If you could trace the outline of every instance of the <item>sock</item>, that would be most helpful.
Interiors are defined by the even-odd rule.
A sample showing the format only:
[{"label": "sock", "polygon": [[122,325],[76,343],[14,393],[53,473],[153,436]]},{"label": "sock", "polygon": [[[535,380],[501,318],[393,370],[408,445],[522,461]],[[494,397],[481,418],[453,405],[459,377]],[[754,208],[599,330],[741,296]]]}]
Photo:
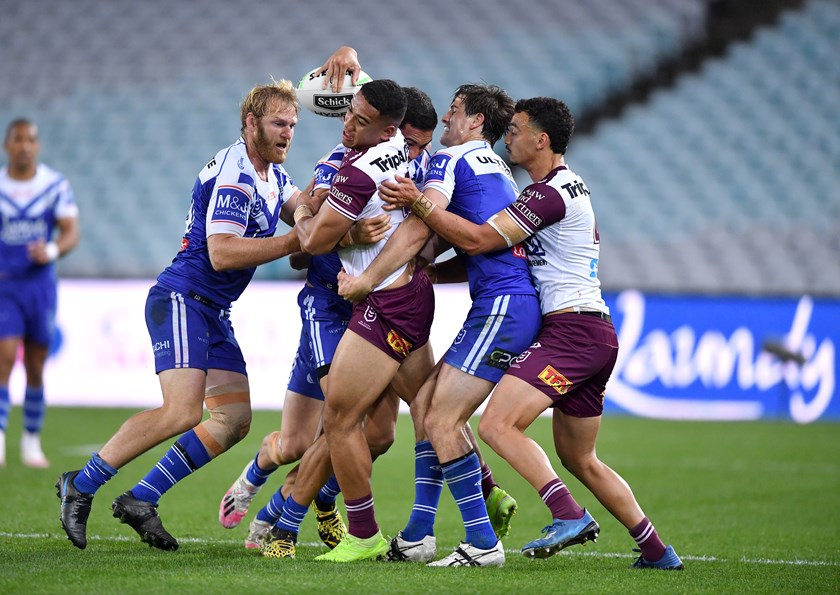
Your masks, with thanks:
[{"label": "sock", "polygon": [[297,503],[290,495],[284,503],[281,515],[275,526],[295,533],[299,533],[300,526],[308,510],[308,506]]},{"label": "sock", "polygon": [[489,519],[481,489],[481,471],[479,459],[473,450],[468,455],[441,465],[443,475],[461,513],[466,531],[466,541],[476,547],[483,549],[493,548],[498,542]]},{"label": "sock", "polygon": [[540,489],[539,494],[551,512],[553,519],[566,520],[577,520],[583,517],[584,511],[575,500],[566,486],[559,478],[555,478]]},{"label": "sock", "polygon": [[157,504],[161,496],[179,481],[204,465],[211,460],[210,454],[192,429],[180,437],[164,456],[146,476],[130,491],[135,498]]},{"label": "sock", "polygon": [[348,521],[348,532],[355,537],[365,539],[378,534],[379,528],[375,518],[374,503],[372,493],[366,496],[358,499],[349,500],[345,499],[345,506],[347,511]]},{"label": "sock", "polygon": [[98,453],[93,453],[92,457],[76,476],[73,482],[76,489],[83,493],[95,494],[97,490],[114,476],[118,470],[107,463],[99,457]]},{"label": "sock", "polygon": [[443,475],[437,455],[429,441],[422,441],[415,444],[415,499],[408,523],[402,532],[402,536],[405,540],[414,542],[422,540],[426,535],[434,535],[434,524],[438,505],[443,485]]},{"label": "sock", "polygon": [[315,499],[315,505],[320,511],[330,510],[335,503],[337,497],[341,490],[335,475],[332,475],[327,481],[321,489]]},{"label": "sock", "polygon": [[644,517],[642,521],[632,529],[629,532],[641,549],[642,557],[649,562],[654,562],[658,561],[664,556],[666,548],[654,527],[648,518]]},{"label": "sock", "polygon": [[283,511],[285,500],[282,495],[282,491],[278,489],[267,504],[259,511],[256,517],[258,520],[271,523],[273,526],[280,519]]},{"label": "sock", "polygon": [[31,433],[39,433],[43,425],[46,410],[46,406],[43,387],[38,388],[26,387],[23,408],[25,430]]},{"label": "sock", "polygon": [[481,466],[482,478],[482,482],[481,484],[483,496],[485,500],[488,498],[493,488],[498,486],[493,477],[492,472],[486,462]]},{"label": "sock", "polygon": [[7,429],[9,413],[11,409],[11,404],[9,390],[8,386],[0,386],[0,431],[4,431]]},{"label": "sock", "polygon": [[259,467],[258,463],[259,451],[254,459],[253,463],[249,467],[246,476],[247,481],[256,486],[260,486],[264,485],[270,475],[275,470],[265,471]]}]

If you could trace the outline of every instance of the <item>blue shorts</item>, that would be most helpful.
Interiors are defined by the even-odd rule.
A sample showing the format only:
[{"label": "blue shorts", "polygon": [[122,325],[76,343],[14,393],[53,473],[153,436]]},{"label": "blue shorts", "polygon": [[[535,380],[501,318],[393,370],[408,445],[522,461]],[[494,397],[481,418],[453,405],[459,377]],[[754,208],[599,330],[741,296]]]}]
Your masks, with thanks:
[{"label": "blue shorts", "polygon": [[150,289],[146,302],[145,317],[154,353],[156,373],[175,368],[215,369],[231,371],[246,374],[245,362],[229,319],[229,310],[213,305],[199,296],[186,296],[157,284]]},{"label": "blue shorts", "polygon": [[540,329],[541,321],[541,313],[538,298],[533,295],[503,295],[495,297],[481,298],[474,301],[461,330],[443,358],[444,362],[471,375],[497,383],[508,368],[512,360],[531,345]]},{"label": "blue shorts", "polygon": [[4,279],[0,284],[0,338],[18,337],[37,345],[50,346],[55,334],[55,318],[57,299],[57,288],[54,280],[16,281]]},{"label": "blue shorts", "polygon": [[352,311],[352,305],[333,291],[305,285],[298,296],[302,325],[299,344],[288,383],[288,390],[319,400],[325,399],[320,385],[318,369],[330,364],[338,344],[347,327]]}]

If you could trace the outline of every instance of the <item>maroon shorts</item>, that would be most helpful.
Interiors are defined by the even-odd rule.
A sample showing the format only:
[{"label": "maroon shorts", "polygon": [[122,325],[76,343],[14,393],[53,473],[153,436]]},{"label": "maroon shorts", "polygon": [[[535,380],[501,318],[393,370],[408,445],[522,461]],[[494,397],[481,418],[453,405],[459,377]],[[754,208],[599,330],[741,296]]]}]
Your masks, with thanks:
[{"label": "maroon shorts", "polygon": [[514,359],[506,373],[524,381],[545,394],[553,401],[552,406],[573,417],[593,417],[602,415],[605,386],[615,365],[618,352],[618,340],[612,323],[590,315],[574,313],[563,313],[544,317],[542,327],[534,344]]},{"label": "maroon shorts", "polygon": [[428,342],[434,312],[435,298],[432,285],[426,273],[422,271],[416,271],[411,281],[402,287],[372,292],[365,300],[354,306],[352,315],[348,328],[368,341],[399,362],[403,361],[412,351],[424,345]]}]

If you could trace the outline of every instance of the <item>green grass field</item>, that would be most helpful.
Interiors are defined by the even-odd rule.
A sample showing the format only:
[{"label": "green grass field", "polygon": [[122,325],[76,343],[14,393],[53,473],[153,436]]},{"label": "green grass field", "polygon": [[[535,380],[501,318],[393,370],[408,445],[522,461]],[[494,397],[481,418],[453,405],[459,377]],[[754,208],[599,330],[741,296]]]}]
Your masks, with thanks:
[{"label": "green grass field", "polygon": [[[217,520],[219,500],[268,431],[279,428],[279,412],[256,411],[251,433],[241,444],[174,488],[161,501],[160,512],[167,529],[181,541],[178,552],[162,552],[143,545],[132,530],[111,517],[110,501],[137,482],[165,451],[168,444],[127,465],[97,496],[89,522],[87,550],[78,550],[67,541],[58,521],[59,503],[53,486],[60,471],[79,468],[131,413],[123,409],[50,409],[43,444],[53,466],[48,470],[28,470],[19,463],[20,408],[14,408],[7,435],[7,468],[0,470],[0,593],[249,593],[253,592],[442,593],[586,593],[840,593],[840,426],[830,424],[666,422],[617,417],[604,420],[598,455],[624,476],[665,541],[674,545],[686,565],[685,572],[634,571],[628,568],[634,558],[632,539],[580,484],[565,473],[561,474],[579,502],[592,512],[603,528],[598,543],[573,547],[548,560],[531,561],[517,554],[520,546],[536,537],[550,518],[537,493],[486,448],[486,453],[498,482],[517,498],[520,508],[506,542],[507,564],[501,569],[433,569],[418,565],[369,562],[346,566],[312,561],[322,550],[311,517],[303,525],[296,560],[268,560],[242,546],[248,523],[280,482],[282,469],[259,495],[242,526],[228,531]],[[401,415],[397,442],[373,467],[377,517],[384,533],[391,535],[404,526],[413,500],[413,443],[409,417]],[[449,552],[464,534],[456,507],[445,488],[436,527],[439,556]],[[549,419],[540,419],[530,432],[552,455]]]}]

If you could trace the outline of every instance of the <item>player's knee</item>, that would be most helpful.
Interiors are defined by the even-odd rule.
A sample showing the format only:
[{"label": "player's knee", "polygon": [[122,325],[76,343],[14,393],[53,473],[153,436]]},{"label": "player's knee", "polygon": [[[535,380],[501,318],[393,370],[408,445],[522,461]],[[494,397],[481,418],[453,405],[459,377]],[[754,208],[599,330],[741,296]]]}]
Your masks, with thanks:
[{"label": "player's knee", "polygon": [[284,437],[280,442],[280,450],[281,464],[288,464],[300,460],[308,447],[312,443],[311,439],[307,440],[305,437],[298,435]]},{"label": "player's knee", "polygon": [[210,419],[219,430],[222,435],[222,439],[220,443],[226,450],[243,439],[249,431],[252,418],[250,403],[246,402],[236,402],[223,404],[210,408]]},{"label": "player's knee", "polygon": [[486,414],[480,418],[478,429],[478,434],[481,439],[495,450],[495,442],[498,435],[499,429],[495,419],[491,416],[486,416]]},{"label": "player's knee", "polygon": [[389,450],[395,439],[395,426],[387,428],[377,428],[370,431],[366,426],[366,437],[372,457],[376,457],[380,456]]}]

